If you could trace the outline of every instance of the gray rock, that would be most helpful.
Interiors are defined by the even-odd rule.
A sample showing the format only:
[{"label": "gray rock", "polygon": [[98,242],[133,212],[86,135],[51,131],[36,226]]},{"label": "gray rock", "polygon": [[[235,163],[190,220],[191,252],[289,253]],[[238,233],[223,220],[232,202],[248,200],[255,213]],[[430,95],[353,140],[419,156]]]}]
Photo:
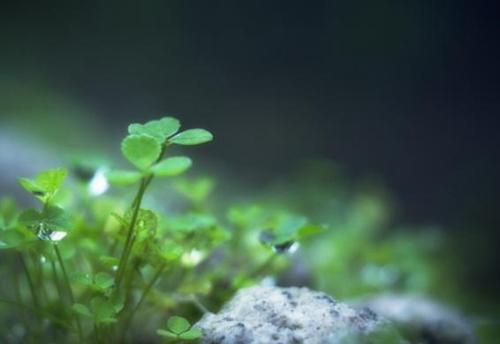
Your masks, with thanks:
[{"label": "gray rock", "polygon": [[380,315],[394,322],[400,329],[403,335],[413,342],[422,343],[430,343],[463,344],[476,343],[472,327],[467,320],[456,311],[447,306],[425,297],[394,294],[384,294],[364,301],[360,303],[360,307],[368,307]]},{"label": "gray rock", "polygon": [[218,314],[207,314],[195,325],[203,331],[203,338],[201,343],[236,344],[263,344],[270,343],[277,344],[298,343],[313,344],[340,343],[344,339],[353,335],[366,335],[376,331],[384,326],[387,322],[368,309],[357,310],[344,303],[338,302],[322,292],[312,291],[306,288],[284,288],[264,286],[257,286],[240,290],[232,300],[226,304]]}]

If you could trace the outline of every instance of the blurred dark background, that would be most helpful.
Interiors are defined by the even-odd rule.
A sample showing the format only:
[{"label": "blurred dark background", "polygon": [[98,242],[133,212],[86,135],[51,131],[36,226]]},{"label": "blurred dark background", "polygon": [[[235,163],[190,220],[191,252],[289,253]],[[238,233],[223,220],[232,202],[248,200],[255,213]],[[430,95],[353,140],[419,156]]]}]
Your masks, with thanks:
[{"label": "blurred dark background", "polygon": [[[24,84],[39,83],[88,109],[97,118],[100,129],[86,135],[123,134],[126,123],[154,118],[166,114],[175,114],[188,126],[206,127],[215,133],[217,140],[202,151],[204,155],[228,167],[235,177],[256,183],[279,179],[290,172],[305,158],[318,157],[329,158],[345,166],[353,176],[373,176],[384,181],[400,202],[402,220],[458,226],[470,223],[497,231],[500,188],[499,135],[500,86],[499,9],[496,1],[333,1],[55,1],[47,2],[23,1],[3,2],[0,11],[0,78],[13,81],[22,89]],[[70,143],[71,134],[61,132]]]}]

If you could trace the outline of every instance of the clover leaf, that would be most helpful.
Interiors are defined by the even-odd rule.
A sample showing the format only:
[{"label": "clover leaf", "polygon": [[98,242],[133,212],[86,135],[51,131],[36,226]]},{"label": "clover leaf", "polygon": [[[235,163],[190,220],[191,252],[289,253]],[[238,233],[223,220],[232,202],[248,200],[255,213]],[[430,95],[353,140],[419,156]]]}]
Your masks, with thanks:
[{"label": "clover leaf", "polygon": [[196,128],[198,129],[190,129],[177,134],[168,140],[172,143],[182,145],[195,145],[205,143],[213,140],[213,136],[208,130],[202,129]]},{"label": "clover leaf", "polygon": [[126,137],[122,142],[121,149],[123,154],[128,161],[140,169],[145,170],[157,160],[161,152],[161,144],[152,136],[143,134],[139,135],[134,134]]},{"label": "clover leaf", "polygon": [[39,212],[34,209],[28,209],[21,213],[18,220],[20,224],[24,225],[34,232],[41,240],[59,241],[66,236],[66,232],[71,226],[69,218],[63,209],[56,206],[50,206],[45,208],[42,212]]},{"label": "clover leaf", "polygon": [[173,339],[191,340],[195,340],[201,337],[202,333],[200,329],[196,328],[192,328],[188,320],[182,317],[178,316],[173,316],[168,319],[167,324],[167,330],[161,329],[157,330],[157,334],[161,336]]},{"label": "clover leaf", "polygon": [[94,285],[100,289],[106,289],[110,287],[114,284],[114,279],[112,276],[108,274],[103,272],[98,272],[94,277]]},{"label": "clover leaf", "polygon": [[200,338],[202,334],[201,330],[198,328],[191,328],[191,329],[179,335],[179,338],[185,340],[194,340]]},{"label": "clover leaf", "polygon": [[117,313],[113,304],[113,303],[101,297],[96,297],[91,300],[91,307],[94,317],[95,322],[98,323],[107,324],[116,322],[115,314]]},{"label": "clover leaf", "polygon": [[141,124],[136,123],[129,125],[128,130],[129,134],[139,134],[137,135],[146,134],[151,136],[154,138],[161,144],[169,137],[175,134],[179,130],[180,126],[180,122],[176,118],[170,117],[165,117],[158,120],[154,120]]},{"label": "clover leaf", "polygon": [[188,330],[191,326],[188,320],[182,317],[178,316],[173,316],[168,319],[167,324],[167,328],[174,333],[179,334],[184,332]]},{"label": "clover leaf", "polygon": [[124,186],[136,183],[138,181],[142,178],[142,174],[137,171],[121,170],[113,170],[106,172],[106,177],[111,184],[120,186]]},{"label": "clover leaf", "polygon": [[171,157],[164,160],[158,163],[151,168],[151,170],[156,176],[165,177],[174,176],[182,173],[188,169],[192,164],[192,162],[190,158],[182,156],[176,157]]},{"label": "clover leaf", "polygon": [[21,178],[18,179],[19,184],[26,190],[34,195],[38,198],[45,203],[47,202],[55,195],[62,185],[67,175],[67,170],[62,168],[57,168],[44,171],[38,174],[35,179]]}]

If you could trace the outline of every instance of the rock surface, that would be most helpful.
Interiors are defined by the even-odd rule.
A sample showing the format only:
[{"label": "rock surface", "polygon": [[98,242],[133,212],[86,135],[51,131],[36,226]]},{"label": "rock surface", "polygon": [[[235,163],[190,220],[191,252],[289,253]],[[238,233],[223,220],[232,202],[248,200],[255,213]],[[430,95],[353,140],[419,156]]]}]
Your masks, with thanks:
[{"label": "rock surface", "polygon": [[207,314],[195,325],[203,331],[203,338],[201,343],[234,344],[264,344],[271,343],[275,344],[302,343],[307,344],[340,343],[344,338],[354,335],[365,335],[376,331],[384,326],[387,322],[368,309],[356,310],[348,305],[334,300],[329,296],[321,292],[312,291],[306,288],[284,288],[264,286],[256,286],[240,290],[232,300],[217,314]]},{"label": "rock surface", "polygon": [[422,343],[470,344],[476,342],[471,325],[458,313],[452,309],[428,298],[421,296],[413,296],[393,294],[384,294],[367,300],[360,303],[360,307],[368,307],[380,315],[394,322],[401,330],[402,334],[413,342]]}]

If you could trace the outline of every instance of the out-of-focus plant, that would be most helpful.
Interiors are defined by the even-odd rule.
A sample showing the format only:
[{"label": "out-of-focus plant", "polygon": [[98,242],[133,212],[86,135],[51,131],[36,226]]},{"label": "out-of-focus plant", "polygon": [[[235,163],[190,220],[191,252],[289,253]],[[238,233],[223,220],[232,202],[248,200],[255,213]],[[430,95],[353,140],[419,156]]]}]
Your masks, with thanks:
[{"label": "out-of-focus plant", "polygon": [[[153,340],[181,341],[195,340],[201,335],[184,317],[194,321],[210,307],[216,309],[239,287],[252,283],[285,267],[290,253],[301,239],[318,231],[306,218],[284,212],[244,209],[231,209],[228,219],[220,219],[205,205],[214,185],[213,180],[206,178],[179,180],[175,185],[176,195],[185,198],[185,210],[169,213],[160,207],[145,208],[144,200],[148,190],[161,188],[163,184],[155,184],[153,180],[180,175],[193,164],[187,156],[167,156],[173,145],[190,146],[212,141],[212,134],[204,129],[192,129],[180,132],[180,122],[171,116],[141,124],[131,124],[121,146],[122,154],[136,169],[110,169],[98,160],[81,158],[74,167],[70,187],[62,186],[68,175],[67,169],[57,168],[41,172],[33,179],[19,178],[20,185],[40,202],[40,207],[21,210],[11,201],[5,199],[0,209],[0,245],[2,260],[10,263],[2,265],[2,274],[10,277],[10,288],[1,288],[0,307],[8,307],[9,314],[2,312],[2,338],[8,342],[40,342],[46,340],[61,342],[133,342],[137,336],[152,336]],[[128,206],[123,198],[134,185],[137,189]],[[110,186],[117,186],[114,195],[106,192]],[[170,316],[165,328],[162,318]]]}]

